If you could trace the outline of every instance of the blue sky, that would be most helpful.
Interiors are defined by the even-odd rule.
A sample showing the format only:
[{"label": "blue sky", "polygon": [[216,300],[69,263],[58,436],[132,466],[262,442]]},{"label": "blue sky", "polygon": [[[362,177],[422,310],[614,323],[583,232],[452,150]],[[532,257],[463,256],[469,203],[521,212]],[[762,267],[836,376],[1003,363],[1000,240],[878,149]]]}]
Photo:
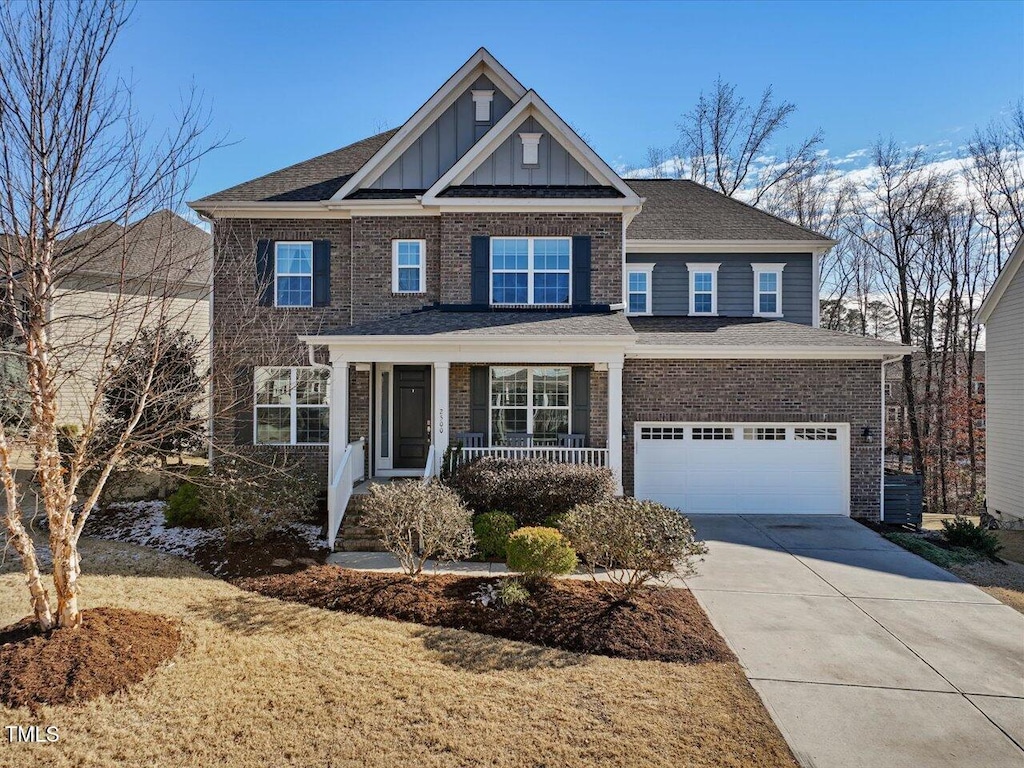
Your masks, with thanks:
[{"label": "blue sky", "polygon": [[868,145],[879,135],[953,151],[973,127],[1002,114],[1024,93],[1024,2],[801,3],[497,3],[161,2],[141,1],[116,53],[114,66],[134,81],[139,111],[158,125],[166,120],[180,92],[193,82],[203,91],[212,115],[212,132],[235,142],[204,160],[189,196],[193,199],[400,124],[482,44],[528,87],[534,88],[613,165],[643,164],[648,145],[668,146],[676,139],[678,119],[719,74],[753,99],[770,83],[778,96],[798,104],[786,136],[792,142],[821,127],[828,150],[838,158]]}]

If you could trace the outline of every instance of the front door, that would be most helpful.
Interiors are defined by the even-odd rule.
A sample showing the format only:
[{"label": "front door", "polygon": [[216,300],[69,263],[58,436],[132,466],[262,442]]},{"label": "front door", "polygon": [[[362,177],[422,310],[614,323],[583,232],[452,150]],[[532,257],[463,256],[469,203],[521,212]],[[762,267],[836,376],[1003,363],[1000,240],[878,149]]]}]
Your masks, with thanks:
[{"label": "front door", "polygon": [[425,467],[431,440],[429,421],[431,402],[430,392],[431,366],[394,366],[395,406],[394,465],[395,469],[417,469]]}]

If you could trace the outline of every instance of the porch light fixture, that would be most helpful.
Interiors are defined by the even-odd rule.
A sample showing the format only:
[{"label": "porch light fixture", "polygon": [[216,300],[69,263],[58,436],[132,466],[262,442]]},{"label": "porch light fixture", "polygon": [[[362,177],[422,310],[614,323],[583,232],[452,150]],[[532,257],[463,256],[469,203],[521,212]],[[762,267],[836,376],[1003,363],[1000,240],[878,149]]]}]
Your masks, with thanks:
[{"label": "porch light fixture", "polygon": [[874,438],[871,426],[865,426],[862,432],[862,437],[866,443],[873,443]]}]

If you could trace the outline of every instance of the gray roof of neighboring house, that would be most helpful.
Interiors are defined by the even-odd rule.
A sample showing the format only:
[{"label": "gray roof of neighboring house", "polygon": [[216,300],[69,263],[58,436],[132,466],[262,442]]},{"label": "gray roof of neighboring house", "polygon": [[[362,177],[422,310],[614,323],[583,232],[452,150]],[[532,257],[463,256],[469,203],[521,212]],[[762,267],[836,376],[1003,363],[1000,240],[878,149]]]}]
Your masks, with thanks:
[{"label": "gray roof of neighboring house", "polygon": [[544,312],[528,311],[448,311],[437,309],[426,309],[394,317],[367,322],[327,332],[321,335],[356,336],[454,336],[477,335],[502,336],[634,336],[634,331],[622,312],[598,312],[588,313],[561,311]]},{"label": "gray roof of neighboring house", "polygon": [[628,320],[638,336],[638,345],[671,345],[756,347],[848,347],[852,349],[870,348],[880,350],[891,349],[897,354],[902,347],[897,343],[778,320],[757,318],[696,317],[632,317]]},{"label": "gray roof of neighboring house", "polygon": [[304,202],[328,200],[340,189],[349,178],[373,156],[399,129],[393,129],[359,141],[341,148],[204,197],[197,204],[208,202]]},{"label": "gray roof of neighboring house", "polygon": [[642,210],[627,227],[627,238],[641,240],[806,240],[810,244],[824,245],[832,241],[827,238],[689,180],[665,179],[627,179],[626,183],[641,197],[646,199]]}]

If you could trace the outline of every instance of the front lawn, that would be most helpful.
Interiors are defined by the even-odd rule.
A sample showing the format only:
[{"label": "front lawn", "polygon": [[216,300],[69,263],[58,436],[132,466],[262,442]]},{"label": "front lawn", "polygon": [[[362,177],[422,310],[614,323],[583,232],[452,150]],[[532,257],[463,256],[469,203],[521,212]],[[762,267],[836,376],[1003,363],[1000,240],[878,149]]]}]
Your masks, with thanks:
[{"label": "front lawn", "polygon": [[[77,706],[43,706],[35,716],[26,709],[0,709],[3,723],[57,725],[61,739],[55,744],[3,745],[0,766],[226,765],[469,766],[796,766],[788,749],[736,662],[686,664],[624,660],[552,650],[473,633],[377,619],[288,603],[247,592],[207,575],[188,562],[130,545],[83,540],[83,599],[86,607],[111,606],[159,613],[180,621],[183,641],[176,657],[127,691]],[[22,580],[9,559],[0,575],[0,627],[21,619],[28,608]]]}]

